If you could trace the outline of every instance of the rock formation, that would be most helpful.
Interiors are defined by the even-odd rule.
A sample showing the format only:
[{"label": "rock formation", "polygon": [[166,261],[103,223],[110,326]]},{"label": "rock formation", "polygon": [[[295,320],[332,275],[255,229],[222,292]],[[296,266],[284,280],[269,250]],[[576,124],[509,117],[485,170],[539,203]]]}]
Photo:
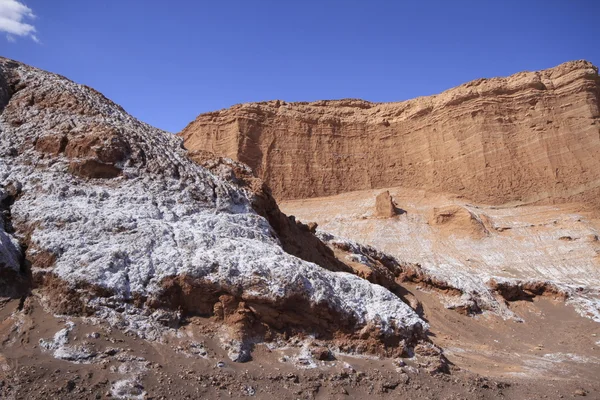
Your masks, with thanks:
[{"label": "rock formation", "polygon": [[[600,227],[600,212],[582,210],[581,204],[539,205],[527,205],[516,207],[502,207],[477,205],[454,196],[400,188],[389,188],[389,195],[401,203],[407,212],[395,218],[379,218],[376,209],[376,195],[380,194],[379,190],[358,191],[327,197],[285,201],[280,203],[282,210],[303,220],[317,221],[319,225],[318,235],[335,248],[341,243],[356,242],[363,246],[371,246],[394,257],[401,268],[390,268],[396,278],[416,283],[422,287],[440,293],[442,301],[448,308],[467,313],[489,312],[507,318],[516,316],[504,302],[539,296],[564,299],[582,315],[600,323],[600,270],[599,265],[600,243],[597,238]],[[335,241],[328,240],[325,232],[336,237]],[[379,269],[372,267],[368,274],[374,275]],[[354,253],[360,254],[365,252],[355,246]],[[385,281],[380,279],[380,284],[386,285]]]},{"label": "rock formation", "polygon": [[518,73],[507,78],[480,79],[436,95],[397,103],[372,103],[360,100],[321,101],[310,103],[290,103],[279,101],[237,105],[225,110],[202,114],[180,133],[188,150],[205,150],[246,163],[269,185],[276,199],[294,199],[330,195],[356,190],[399,186],[438,192],[450,192],[483,204],[580,201],[600,206],[600,84],[597,68],[585,61],[573,61],[543,71]]},{"label": "rock formation", "polygon": [[389,353],[406,351],[399,343],[414,347],[428,325],[397,295],[356,275],[337,271],[352,271],[305,226],[283,216],[267,190],[242,165],[203,158],[213,172],[190,159],[179,138],[138,121],[96,91],[52,74],[0,57],[0,195],[3,217],[0,227],[0,295],[12,297],[35,295],[53,312],[70,315],[107,315],[133,307],[145,316],[151,314],[168,325],[177,324],[180,317],[209,316],[230,326],[231,358],[242,362],[248,358],[245,340],[271,339],[299,334],[320,334],[352,344],[353,350]]},{"label": "rock formation", "polygon": [[[590,123],[598,75],[586,62],[570,63],[549,71],[469,84],[436,97],[391,105],[346,101],[291,105],[279,102],[237,108],[245,117],[234,116],[232,137],[213,130],[220,144],[186,152],[181,139],[139,122],[95,90],[20,63],[0,58],[0,387],[1,398],[114,398],[118,399],[256,397],[307,398],[348,396],[352,398],[415,397],[423,387],[431,396],[518,398],[534,393],[548,397],[600,391],[597,380],[600,357],[593,319],[600,322],[598,217],[594,210],[582,212],[580,205],[502,207],[478,205],[464,199],[467,194],[494,202],[588,200],[594,191],[596,126]],[[261,176],[274,185],[277,196],[305,196],[399,183],[424,187],[425,191],[394,187],[285,202],[279,206],[267,185],[247,165],[222,156],[228,154],[254,165]],[[543,121],[549,112],[561,127],[524,138],[525,120]],[[478,370],[503,379],[517,372],[537,379],[514,385],[471,375]],[[553,184],[543,170],[546,162],[570,178]],[[515,192],[486,187],[483,180],[503,175],[508,181],[492,181]],[[513,112],[524,121],[495,121],[489,110],[502,119]],[[469,163],[483,159],[495,168],[479,170]],[[223,357],[239,362],[254,360],[241,368],[228,366]],[[461,187],[456,196],[429,192]],[[453,377],[431,377],[423,372],[452,372]],[[447,348],[458,368],[450,364],[438,345]],[[529,116],[518,114],[514,107],[533,107]],[[468,130],[469,117],[485,130]],[[561,303],[573,304],[586,319]],[[220,153],[222,144],[238,150]],[[297,172],[298,165],[306,165],[305,176]],[[548,383],[560,373],[557,387]],[[218,112],[211,124],[223,123]],[[508,147],[489,148],[500,141]],[[365,353],[388,357],[359,357]]]},{"label": "rock formation", "polygon": [[484,223],[487,219],[485,215],[478,215],[464,207],[456,205],[450,205],[452,206],[436,207],[433,208],[429,220],[429,224],[436,227],[442,232],[447,235],[467,236],[476,239],[480,239],[486,237],[489,233]]},{"label": "rock formation", "polygon": [[384,218],[391,218],[397,214],[397,208],[390,195],[388,190],[377,195],[375,209],[376,207],[376,216]]}]

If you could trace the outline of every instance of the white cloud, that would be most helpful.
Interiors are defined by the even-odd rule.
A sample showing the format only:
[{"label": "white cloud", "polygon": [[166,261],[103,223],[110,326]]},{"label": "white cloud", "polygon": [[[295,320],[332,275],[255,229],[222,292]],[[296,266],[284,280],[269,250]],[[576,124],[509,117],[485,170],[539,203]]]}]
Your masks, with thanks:
[{"label": "white cloud", "polygon": [[11,42],[15,41],[16,36],[32,38],[31,39],[36,42],[40,42],[36,35],[36,28],[31,24],[23,21],[26,20],[30,21],[36,18],[32,10],[20,1],[14,0],[0,0],[0,32],[3,32],[7,34],[7,40]]}]

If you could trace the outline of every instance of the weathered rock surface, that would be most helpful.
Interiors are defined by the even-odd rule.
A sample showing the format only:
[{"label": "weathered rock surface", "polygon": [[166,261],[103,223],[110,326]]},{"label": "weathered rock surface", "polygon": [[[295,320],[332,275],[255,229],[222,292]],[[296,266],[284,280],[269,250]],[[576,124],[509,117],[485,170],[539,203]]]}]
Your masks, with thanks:
[{"label": "weathered rock surface", "polygon": [[[441,295],[443,303],[449,308],[468,313],[487,311],[511,318],[513,314],[505,302],[544,296],[565,300],[576,308],[580,314],[600,322],[600,250],[600,214],[596,211],[583,211],[580,203],[553,205],[530,205],[515,207],[501,207],[478,205],[453,195],[436,194],[399,187],[389,189],[390,194],[407,212],[397,217],[383,219],[377,216],[375,196],[381,191],[373,190],[351,192],[328,197],[286,201],[280,203],[282,210],[304,220],[317,221],[320,229],[338,237],[334,243],[352,241],[371,246],[396,258],[402,272],[398,276],[405,280],[417,283],[426,290],[432,289]],[[326,242],[331,243],[321,232],[316,231]]]},{"label": "weathered rock surface", "polygon": [[[566,324],[560,306],[547,306],[543,313],[528,311],[523,316],[535,318],[534,323],[497,325],[484,318],[463,317],[447,310],[431,310],[431,316],[439,312],[450,316],[441,322],[434,338],[447,344],[456,366],[440,363],[439,350],[427,345],[415,346],[416,357],[392,359],[349,356],[342,353],[328,341],[310,338],[282,347],[259,345],[252,361],[239,368],[223,358],[223,351],[214,340],[205,340],[197,331],[208,321],[183,325],[164,342],[140,340],[134,336],[124,334],[99,318],[54,316],[32,296],[25,300],[22,311],[15,311],[20,300],[13,300],[0,307],[0,341],[2,345],[0,360],[0,398],[5,399],[45,400],[49,397],[68,400],[104,398],[119,399],[214,399],[267,398],[297,399],[340,398],[377,400],[405,398],[515,399],[526,398],[571,398],[575,389],[584,388],[592,399],[600,389],[597,377],[600,364],[600,349],[595,346],[597,325],[571,315],[578,325]],[[452,375],[426,373],[449,366]],[[430,296],[420,292],[424,301],[427,308]]]},{"label": "weathered rock surface", "polygon": [[480,79],[436,95],[397,103],[374,103],[352,99],[306,103],[289,103],[277,101],[238,105],[225,110],[202,114],[180,133],[188,150],[205,150],[246,163],[269,185],[276,199],[294,199],[330,195],[356,190],[399,186],[461,195],[475,202],[487,204],[580,201],[596,206],[600,206],[600,82],[596,67],[585,61],[573,61],[540,72],[522,72],[506,78]]},{"label": "weathered rock surface", "polygon": [[388,191],[385,191],[377,195],[375,209],[376,207],[376,216],[386,218],[391,218],[397,214],[397,208],[393,200]]},{"label": "weathered rock surface", "polygon": [[[56,313],[94,315],[103,306],[120,310],[133,306],[148,309],[164,308],[192,315],[207,315],[229,323],[239,335],[233,339],[244,340],[248,330],[272,337],[285,330],[287,334],[321,332],[332,338],[364,340],[370,344],[364,349],[376,351],[377,343],[417,340],[428,325],[396,295],[353,274],[342,272],[344,264],[326,263],[332,252],[325,245],[314,258],[328,269],[293,255],[311,259],[299,249],[303,240],[319,242],[310,231],[292,223],[268,202],[273,200],[265,194],[261,215],[255,209],[261,190],[247,190],[226,168],[222,178],[190,159],[179,138],[138,121],[96,91],[53,74],[0,58],[0,92],[3,108],[0,117],[0,196],[5,217],[0,230],[0,277],[4,296],[27,295],[31,289]],[[4,291],[17,278],[30,283],[20,294]]]},{"label": "weathered rock surface", "polygon": [[491,224],[485,214],[478,215],[466,208],[459,205],[448,205],[450,206],[436,207],[432,208],[429,224],[439,229],[441,233],[448,235],[453,235],[465,237],[469,237],[475,239],[481,239],[490,234],[485,224]]},{"label": "weathered rock surface", "polygon": [[252,207],[257,213],[267,219],[280,241],[283,249],[287,252],[306,261],[313,262],[329,270],[348,272],[352,269],[336,258],[331,250],[314,235],[316,228],[316,223],[303,224],[292,216],[287,216],[281,212],[277,203],[271,194],[270,188],[260,179],[256,177],[252,170],[244,164],[203,151],[195,151],[188,154],[192,159],[218,176],[244,191],[249,196]]}]

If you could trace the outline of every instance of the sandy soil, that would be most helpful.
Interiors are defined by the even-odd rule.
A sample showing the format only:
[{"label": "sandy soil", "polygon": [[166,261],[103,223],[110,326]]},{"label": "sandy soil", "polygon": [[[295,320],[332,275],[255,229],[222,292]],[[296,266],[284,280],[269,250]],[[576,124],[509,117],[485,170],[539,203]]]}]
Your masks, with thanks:
[{"label": "sandy soil", "polygon": [[506,320],[489,313],[476,316],[465,316],[442,307],[436,294],[413,290],[413,292],[423,305],[424,313],[431,326],[431,340],[444,349],[446,357],[455,365],[465,370],[496,379],[523,378],[533,380],[546,379],[566,382],[574,381],[595,383],[600,373],[600,327],[596,322],[582,317],[570,306],[561,301],[556,301],[541,297],[534,298],[530,301],[518,301],[510,303],[510,308],[524,321]]},{"label": "sandy soil", "polygon": [[[318,361],[307,353],[307,340],[291,341],[287,347],[275,348],[260,343],[255,346],[252,361],[240,364],[230,362],[219,344],[219,337],[210,320],[195,318],[157,341],[150,341],[113,329],[106,322],[54,316],[45,312],[37,300],[30,298],[19,311],[19,301],[4,302],[0,310],[0,397],[11,399],[45,399],[52,395],[62,399],[144,398],[149,399],[196,398],[244,398],[319,399],[364,398],[483,399],[516,398],[522,399],[563,398],[585,395],[589,398],[600,398],[600,348],[597,324],[579,317],[570,307],[546,299],[515,303],[511,306],[527,323],[506,322],[494,317],[467,317],[441,307],[436,295],[408,287],[422,302],[430,324],[432,341],[445,348],[448,359],[453,363],[450,374],[427,374],[414,359],[393,360],[335,354],[330,361]],[[62,330],[71,326],[67,340],[57,348],[47,344]]]}]

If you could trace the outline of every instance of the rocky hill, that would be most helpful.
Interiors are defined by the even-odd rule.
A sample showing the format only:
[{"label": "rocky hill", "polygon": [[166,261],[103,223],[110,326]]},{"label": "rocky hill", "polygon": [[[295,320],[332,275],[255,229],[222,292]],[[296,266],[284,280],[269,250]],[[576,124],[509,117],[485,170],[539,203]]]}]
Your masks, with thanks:
[{"label": "rocky hill", "polygon": [[[330,250],[311,233],[280,213],[266,189],[250,190],[240,182],[243,166],[213,162],[213,172],[189,158],[179,138],[141,123],[93,89],[75,84],[65,78],[0,58],[1,107],[0,128],[0,197],[3,211],[0,260],[1,296],[26,299],[33,292],[43,300],[44,305],[58,314],[85,315],[122,309],[124,304],[146,310],[170,312],[175,320],[192,315],[215,316],[231,324],[232,359],[244,359],[244,340],[248,335],[274,338],[278,335],[317,332],[341,339],[363,341],[374,352],[381,338],[415,344],[428,325],[396,295],[355,275],[336,271],[352,269],[334,258]],[[301,241],[311,244],[302,252]],[[381,341],[380,351],[387,352]]]},{"label": "rocky hill", "polygon": [[[150,398],[339,398],[447,397],[452,398],[514,398],[582,394],[600,390],[596,377],[600,358],[595,335],[597,323],[564,306],[566,300],[594,312],[597,296],[581,285],[557,285],[531,273],[532,280],[506,279],[472,280],[465,271],[453,272],[454,262],[442,274],[436,267],[439,257],[426,247],[399,252],[393,239],[389,253],[323,232],[315,222],[304,223],[282,212],[268,187],[247,165],[201,149],[187,152],[182,139],[138,121],[94,89],[8,59],[0,59],[0,399],[85,398],[145,399]],[[468,240],[487,240],[494,232],[513,228],[519,236],[523,231],[492,211],[464,204],[436,207],[429,221],[435,229],[427,230],[421,217],[408,222],[406,233],[436,235],[436,228],[451,239],[456,230]],[[347,222],[346,232],[334,221],[322,220],[337,233],[363,234],[363,221],[372,230],[394,226],[376,221],[397,221],[424,210],[408,206],[395,188],[352,205],[366,215],[338,215]],[[565,65],[561,73],[540,73],[546,85],[554,81],[551,99],[564,92],[579,113],[588,108],[596,71],[585,62]],[[318,117],[312,133],[333,148],[355,154],[341,127],[355,116],[339,114],[381,107],[358,101],[334,102],[336,137],[325,135]],[[595,225],[570,219],[560,251],[584,250],[582,258],[596,250]],[[358,169],[332,159],[330,178],[346,173],[335,190],[352,189]],[[274,185],[279,197],[287,187],[285,171],[262,163],[257,170]],[[319,179],[295,173],[290,178],[299,194],[312,180],[310,196],[326,188]],[[559,159],[576,152],[586,185],[596,172],[575,147],[567,147]],[[271,103],[252,107],[283,112],[289,105]],[[298,215],[312,215],[319,207],[309,210],[297,203]],[[390,128],[401,121],[387,116],[380,125]],[[570,378],[553,383],[546,380],[560,372]],[[304,164],[304,158],[289,158],[289,168]],[[552,222],[545,221],[539,232],[555,231]],[[593,151],[592,124],[585,151]],[[323,105],[302,105],[308,109],[329,110]],[[580,194],[585,197],[594,191],[591,183]],[[585,284],[597,275],[569,282]],[[565,270],[578,259],[573,256],[564,264]],[[258,146],[260,141],[243,141],[245,146]],[[587,264],[573,274],[588,272]],[[369,203],[371,214],[360,208]]]},{"label": "rocky hill", "polygon": [[578,201],[600,206],[600,81],[597,68],[587,61],[573,61],[540,72],[522,72],[506,78],[478,79],[437,95],[396,103],[373,103],[353,99],[307,103],[290,103],[279,101],[236,105],[229,109],[202,114],[180,133],[188,149],[210,151],[248,164],[271,188],[276,199],[295,199],[330,195],[356,190],[402,186],[402,187],[457,194],[476,202],[489,204]]}]

